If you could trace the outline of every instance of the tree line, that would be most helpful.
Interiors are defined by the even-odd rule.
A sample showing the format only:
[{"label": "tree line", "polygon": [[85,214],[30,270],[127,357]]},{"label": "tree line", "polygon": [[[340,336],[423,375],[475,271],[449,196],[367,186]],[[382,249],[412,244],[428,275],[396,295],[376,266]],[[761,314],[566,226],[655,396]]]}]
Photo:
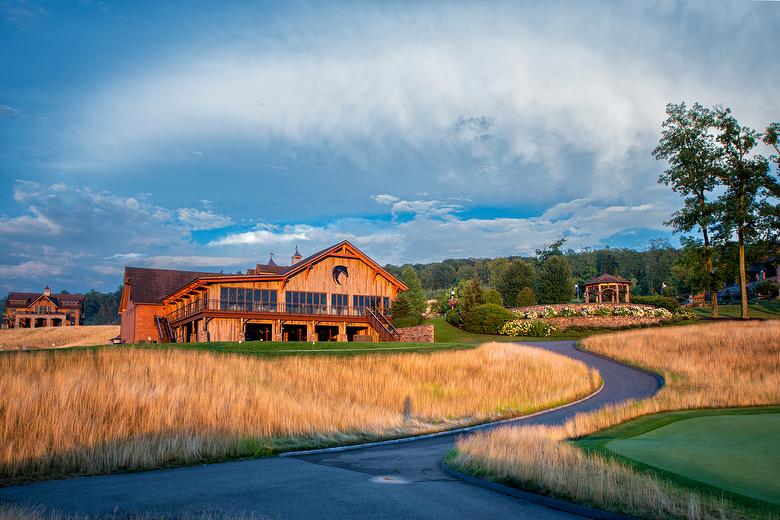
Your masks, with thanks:
[{"label": "tree line", "polygon": [[632,282],[632,291],[639,295],[651,295],[676,292],[676,288],[685,289],[685,281],[677,280],[673,272],[673,267],[681,252],[664,239],[651,240],[645,252],[629,248],[586,248],[579,251],[564,248],[565,240],[561,239],[536,251],[536,255],[486,258],[451,259],[424,264],[386,265],[388,271],[406,281],[412,270],[428,297],[437,297],[441,291],[459,288],[476,280],[483,288],[496,290],[505,306],[531,305],[531,301],[543,303],[567,302],[575,296],[575,283],[582,289],[585,281],[604,273],[622,276]]}]

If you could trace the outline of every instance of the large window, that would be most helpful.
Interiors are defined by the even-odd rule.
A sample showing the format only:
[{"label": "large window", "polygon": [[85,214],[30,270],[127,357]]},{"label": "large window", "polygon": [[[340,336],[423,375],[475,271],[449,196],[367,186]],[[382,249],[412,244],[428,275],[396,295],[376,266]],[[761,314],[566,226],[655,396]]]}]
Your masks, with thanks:
[{"label": "large window", "polygon": [[254,312],[275,312],[277,301],[277,291],[266,289],[253,289],[222,287],[220,293],[220,309],[225,310],[240,310]]},{"label": "large window", "polygon": [[379,309],[380,303],[383,299],[379,296],[355,295],[353,297],[353,307],[357,315],[364,315],[365,311],[364,312],[365,307],[369,307],[373,309]]},{"label": "large window", "polygon": [[340,315],[349,315],[349,310],[348,306],[349,304],[349,298],[347,294],[331,294],[331,314]]},{"label": "large window", "polygon": [[287,291],[285,297],[286,308],[288,313],[301,314],[326,314],[327,308],[327,297],[326,293]]}]

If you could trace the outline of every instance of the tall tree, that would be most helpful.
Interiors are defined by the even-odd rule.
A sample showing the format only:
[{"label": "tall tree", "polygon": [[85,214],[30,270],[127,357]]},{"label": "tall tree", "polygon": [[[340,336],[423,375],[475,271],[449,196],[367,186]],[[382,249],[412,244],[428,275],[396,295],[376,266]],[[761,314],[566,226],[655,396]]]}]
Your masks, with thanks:
[{"label": "tall tree", "polygon": [[478,280],[474,279],[467,283],[461,292],[459,304],[461,319],[465,321],[472,310],[476,307],[485,303],[485,296]]},{"label": "tall tree", "polygon": [[562,256],[563,254],[561,247],[565,244],[566,240],[563,236],[549,245],[545,247],[535,250],[535,252],[538,262],[544,262],[548,258],[552,256]]},{"label": "tall tree", "polygon": [[421,315],[425,312],[427,305],[427,301],[419,278],[415,269],[410,266],[408,266],[403,269],[401,277],[409,289],[404,294],[414,312]]},{"label": "tall tree", "polygon": [[[659,143],[652,153],[657,160],[666,160],[669,166],[659,177],[658,182],[669,185],[684,198],[683,207],[674,213],[668,223],[677,232],[687,233],[699,227],[702,237],[702,250],[700,254],[689,255],[688,259],[697,257],[703,260],[701,268],[707,274],[698,278],[700,282],[710,281],[702,286],[711,296],[713,317],[718,317],[717,284],[713,266],[712,231],[717,205],[710,197],[718,182],[720,170],[720,154],[712,131],[716,123],[715,114],[709,109],[697,103],[688,109],[684,103],[670,104],[666,107],[667,118],[662,125],[663,129]],[[695,247],[691,241],[688,247]]]},{"label": "tall tree", "polygon": [[522,260],[514,260],[503,272],[496,284],[496,288],[501,295],[504,305],[508,307],[513,307],[517,305],[517,296],[524,287],[533,288],[535,285],[536,272],[532,264]]},{"label": "tall tree", "polygon": [[574,293],[574,282],[568,261],[562,256],[554,255],[549,257],[542,262],[539,270],[536,294],[540,303],[566,303],[570,301]]},{"label": "tall tree", "polygon": [[726,191],[719,199],[721,214],[718,233],[723,237],[731,236],[736,230],[738,252],[742,318],[746,320],[749,316],[745,259],[745,247],[747,242],[758,235],[771,220],[766,217],[778,209],[766,200],[771,196],[780,197],[780,186],[770,173],[767,160],[763,156],[753,154],[753,150],[757,145],[761,136],[758,132],[746,126],[741,126],[732,114],[730,109],[717,109],[716,125],[718,132],[717,141],[720,146],[722,157],[722,166],[718,172],[719,180],[724,184]]}]

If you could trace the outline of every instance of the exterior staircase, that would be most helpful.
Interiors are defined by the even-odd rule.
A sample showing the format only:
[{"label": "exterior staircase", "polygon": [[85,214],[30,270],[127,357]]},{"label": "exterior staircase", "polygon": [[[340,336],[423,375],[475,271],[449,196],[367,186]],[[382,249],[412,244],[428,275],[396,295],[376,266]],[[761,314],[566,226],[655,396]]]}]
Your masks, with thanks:
[{"label": "exterior staircase", "polygon": [[365,314],[368,319],[369,324],[379,333],[380,340],[386,342],[396,342],[400,341],[400,333],[385,315],[369,306],[365,306]]},{"label": "exterior staircase", "polygon": [[175,343],[175,337],[171,326],[167,318],[162,316],[154,315],[154,322],[158,333],[159,343]]}]

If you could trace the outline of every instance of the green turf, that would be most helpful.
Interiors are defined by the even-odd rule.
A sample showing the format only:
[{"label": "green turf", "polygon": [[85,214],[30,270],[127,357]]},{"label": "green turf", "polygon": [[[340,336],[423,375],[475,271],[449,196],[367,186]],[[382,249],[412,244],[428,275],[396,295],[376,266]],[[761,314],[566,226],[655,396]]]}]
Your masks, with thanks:
[{"label": "green turf", "polygon": [[603,431],[577,442],[582,448],[612,454],[660,471],[661,475],[683,484],[724,490],[730,494],[780,505],[780,450],[777,443],[780,438],[780,407],[710,410],[692,410],[649,415]]},{"label": "green turf", "polygon": [[[780,301],[762,301],[749,304],[749,314],[750,318],[780,319]],[[729,318],[736,318],[741,317],[741,306],[737,304],[733,305],[719,305],[719,313],[720,317]],[[691,309],[697,316],[711,318],[711,307],[699,307]]]},{"label": "green turf", "polygon": [[437,342],[449,343],[468,344],[484,343],[492,341],[505,342],[532,341],[550,341],[568,339],[579,339],[592,334],[592,331],[579,331],[565,332],[542,338],[538,337],[513,337],[501,335],[476,334],[467,332],[451,325],[442,317],[437,317],[426,321],[425,323],[434,325],[435,329],[435,338]]},{"label": "green turf", "polygon": [[[104,345],[85,347],[72,347],[45,351],[51,353],[90,349],[111,348],[186,349],[230,353],[237,353],[262,356],[306,355],[356,355],[376,353],[421,352],[434,352],[444,350],[470,348],[490,341],[505,342],[552,341],[556,340],[579,339],[598,333],[611,331],[599,330],[581,330],[567,331],[543,338],[535,337],[513,337],[501,335],[491,335],[470,333],[457,328],[448,323],[442,316],[425,321],[425,323],[434,325],[436,343],[359,342],[319,342],[313,345],[309,342],[267,342],[259,341],[241,342],[178,343],[172,344],[141,344],[112,347]],[[17,351],[7,351],[0,354],[13,353]]]}]

